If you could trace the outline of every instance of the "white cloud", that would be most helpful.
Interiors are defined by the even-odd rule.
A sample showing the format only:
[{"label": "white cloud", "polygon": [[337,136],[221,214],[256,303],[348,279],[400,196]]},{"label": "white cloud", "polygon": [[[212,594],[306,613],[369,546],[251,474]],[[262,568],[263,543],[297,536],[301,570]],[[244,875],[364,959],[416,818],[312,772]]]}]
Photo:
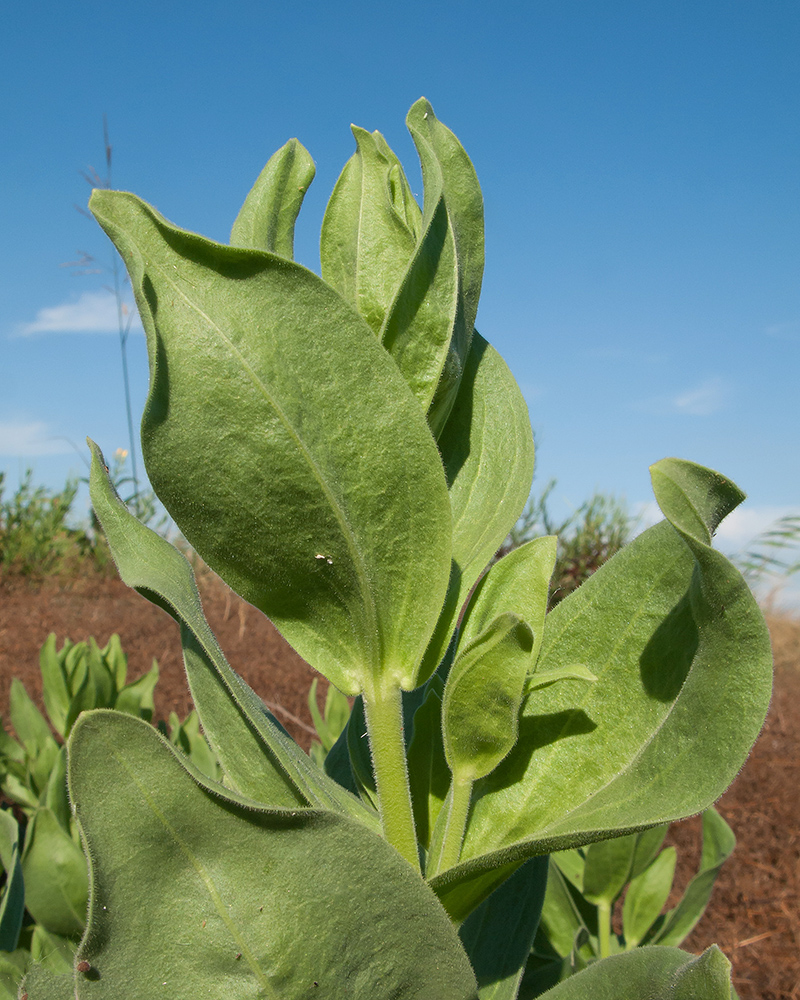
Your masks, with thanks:
[{"label": "white cloud", "polygon": [[792,321],[769,325],[764,330],[765,334],[771,338],[784,341],[796,341],[800,340],[800,321]]},{"label": "white cloud", "polygon": [[69,442],[62,438],[56,437],[49,433],[47,424],[41,421],[29,422],[31,423],[9,422],[0,422],[0,457],[22,457],[27,458],[68,453],[73,450]]},{"label": "white cloud", "polygon": [[711,378],[690,389],[683,392],[673,398],[671,402],[674,411],[693,416],[707,416],[719,411],[725,404],[729,389],[723,379],[717,378]]},{"label": "white cloud", "polygon": [[[117,304],[114,295],[110,291],[103,290],[82,293],[77,300],[39,310],[34,321],[23,325],[17,331],[18,335],[27,336],[37,333],[56,332],[107,333],[117,333],[118,327]],[[142,331],[141,323],[134,307],[124,302],[125,318],[132,311],[131,330]]]}]

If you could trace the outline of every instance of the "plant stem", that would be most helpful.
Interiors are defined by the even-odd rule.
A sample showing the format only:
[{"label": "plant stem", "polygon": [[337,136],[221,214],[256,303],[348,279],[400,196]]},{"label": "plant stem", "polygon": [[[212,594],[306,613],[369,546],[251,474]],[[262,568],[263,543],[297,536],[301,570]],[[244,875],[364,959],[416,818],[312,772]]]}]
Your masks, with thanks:
[{"label": "plant stem", "polygon": [[601,901],[597,904],[598,908],[598,935],[600,954],[600,959],[610,956],[611,916],[611,907],[609,902],[605,901]]},{"label": "plant stem", "polygon": [[452,867],[458,863],[460,856],[467,822],[473,783],[471,779],[458,779],[454,775],[450,791],[449,811],[441,851],[435,865],[435,874]]},{"label": "plant stem", "polygon": [[408,778],[403,726],[402,694],[398,685],[385,689],[377,687],[363,691],[364,706],[385,838],[416,870],[420,872],[419,855]]}]

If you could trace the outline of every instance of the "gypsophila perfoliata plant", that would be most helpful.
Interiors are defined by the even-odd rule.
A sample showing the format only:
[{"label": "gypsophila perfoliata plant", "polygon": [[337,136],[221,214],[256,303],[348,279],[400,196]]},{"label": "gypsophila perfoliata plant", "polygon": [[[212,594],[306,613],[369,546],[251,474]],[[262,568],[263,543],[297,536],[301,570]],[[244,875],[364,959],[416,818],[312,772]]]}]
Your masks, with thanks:
[{"label": "gypsophila perfoliata plant", "polygon": [[[355,705],[322,768],[298,748],[228,663],[204,619],[190,566],[179,552],[136,520],[114,494],[95,446],[92,499],[123,579],[177,618],[189,687],[206,736],[225,773],[221,783],[200,772],[144,722],[106,710],[82,715],[69,738],[69,793],[90,861],[90,906],[73,973],[59,977],[36,967],[24,982],[28,998],[406,998],[508,1000],[527,995],[523,980],[542,909],[549,855],[653,827],[704,809],[722,793],[740,768],[763,722],[771,688],[770,648],[764,621],[739,573],[711,545],[712,532],[743,495],[727,478],[694,464],[667,458],[651,467],[653,488],[665,520],[639,536],[547,615],[556,538],[534,538],[484,570],[520,515],[530,490],[534,449],[527,408],[507,365],[474,327],[483,270],[483,207],[474,168],[458,141],[421,99],[406,118],[422,164],[424,199],[418,206],[399,161],[380,134],[353,128],[357,147],[335,186],[321,228],[321,278],[292,261],[294,222],[315,169],[306,150],[293,139],[269,160],[234,223],[229,246],[180,230],[132,194],[97,190],[89,206],[125,260],[147,334],[151,381],[142,424],[143,454],[154,490],[199,556],[275,624],[299,653]],[[643,947],[595,961],[548,992],[550,998],[729,997],[729,963],[715,947],[698,958],[671,947]]]}]

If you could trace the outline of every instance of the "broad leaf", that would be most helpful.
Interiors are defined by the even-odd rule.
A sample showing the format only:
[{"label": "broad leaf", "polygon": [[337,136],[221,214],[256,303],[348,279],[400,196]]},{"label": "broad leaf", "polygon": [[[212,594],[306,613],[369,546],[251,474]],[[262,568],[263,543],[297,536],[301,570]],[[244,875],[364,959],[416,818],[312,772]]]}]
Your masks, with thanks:
[{"label": "broad leaf", "polygon": [[530,493],[534,460],[534,444],[526,403],[510,371],[498,353],[476,331],[459,393],[449,420],[439,440],[448,483],[453,525],[452,544],[452,565],[446,600],[425,658],[421,679],[429,676],[436,670],[448,647],[462,608],[474,586],[516,522]]},{"label": "broad leaf", "polygon": [[698,958],[676,948],[658,947],[646,947],[615,955],[593,964],[541,995],[541,1000],[628,1000],[638,1000],[645,997],[649,1000],[731,1000],[730,963],[714,944]]},{"label": "broad leaf", "polygon": [[51,632],[40,652],[40,669],[43,685],[43,699],[48,716],[53,728],[64,738],[66,720],[70,702],[70,691],[60,657],[56,648],[56,634]]},{"label": "broad leaf", "polygon": [[[578,662],[586,663],[599,680],[591,685],[562,682],[539,691],[526,702],[516,748],[496,771],[477,783],[460,866],[433,882],[451,913],[471,905],[469,881],[499,864],[667,822],[702,810],[720,796],[740,768],[763,723],[771,692],[771,654],[766,626],[747,585],[728,560],[710,548],[699,530],[691,536],[686,529],[684,511],[706,510],[706,537],[742,495],[715,473],[692,466],[677,501],[659,488],[659,499],[668,518],[634,540],[548,615],[539,663],[542,671]],[[688,462],[654,466],[654,482],[665,469],[674,484]]]},{"label": "broad leaf", "polygon": [[234,246],[268,251],[293,260],[294,228],[305,194],[315,175],[314,163],[306,149],[295,139],[291,139],[270,158],[248,195],[233,225],[230,242]]},{"label": "broad leaf", "polygon": [[311,804],[350,812],[371,823],[372,818],[355,798],[347,794],[310,761],[268,712],[261,700],[229,666],[205,618],[191,565],[173,545],[138,521],[115,494],[98,447],[92,443],[93,458],[89,484],[94,509],[107,538],[123,581],[165,610],[180,623],[185,665],[192,697],[207,736],[233,787],[254,800],[287,807]]},{"label": "broad leaf", "polygon": [[[390,988],[393,997],[438,1000],[475,1000],[476,986],[468,960],[446,915],[426,885],[386,842],[360,825],[332,813],[303,810],[267,810],[209,783],[150,726],[119,713],[99,712],[82,716],[70,739],[70,790],[91,859],[91,896],[89,928],[76,957],[89,971],[75,973],[77,991],[103,997],[170,995],[174,1000],[255,996],[285,1000],[339,994],[372,1000]],[[173,942],[168,961],[159,958],[165,939]],[[324,919],[319,905],[337,915],[335,920]]]},{"label": "broad leaf", "polygon": [[444,598],[450,566],[450,512],[440,457],[420,408],[394,363],[350,305],[310,271],[274,255],[219,245],[173,227],[134,195],[96,190],[90,206],[124,256],[148,338],[152,382],[143,421],[143,451],[152,484],[188,540],[235,590],[266,613],[303,657],[347,694],[358,694],[366,680],[412,688]]}]

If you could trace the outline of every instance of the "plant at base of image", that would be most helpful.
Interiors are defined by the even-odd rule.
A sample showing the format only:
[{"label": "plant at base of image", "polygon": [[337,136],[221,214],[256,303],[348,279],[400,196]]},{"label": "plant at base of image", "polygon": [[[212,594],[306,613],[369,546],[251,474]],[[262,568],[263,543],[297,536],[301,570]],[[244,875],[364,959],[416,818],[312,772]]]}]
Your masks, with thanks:
[{"label": "plant at base of image", "polygon": [[[651,466],[652,485],[665,520],[637,536],[548,613],[558,540],[545,534],[492,561],[526,505],[533,473],[533,441],[526,403],[502,358],[474,328],[483,270],[483,202],[472,163],[424,98],[406,118],[421,161],[424,199],[418,207],[400,163],[381,134],[353,127],[357,148],[334,187],[321,227],[321,278],[292,261],[294,223],[315,168],[305,148],[292,139],[268,161],[234,223],[229,246],[177,228],[132,194],[97,190],[89,207],[123,256],[147,335],[151,383],[142,423],[142,451],[152,487],[194,551],[239,594],[266,614],[300,655],[354,703],[337,738],[344,706],[331,701],[322,766],[300,749],[230,666],[204,618],[191,567],[181,552],[136,519],[114,493],[100,450],[93,446],[91,498],[123,580],[177,619],[191,696],[222,778],[206,774],[144,720],[103,708],[81,714],[67,738],[69,799],[89,863],[87,925],[68,972],[33,964],[19,989],[31,1000],[101,997],[429,998],[437,1000],[729,998],[730,962],[713,946],[698,957],[681,950],[662,896],[670,855],[659,851],[661,826],[709,808],[735,778],[763,724],[771,692],[771,649],[763,617],[740,573],[711,544],[713,532],[744,495],[722,474],[670,457]],[[634,894],[621,937],[604,918],[626,883]],[[718,868],[726,838],[711,818],[703,829]],[[551,854],[581,926],[548,882]]]}]

